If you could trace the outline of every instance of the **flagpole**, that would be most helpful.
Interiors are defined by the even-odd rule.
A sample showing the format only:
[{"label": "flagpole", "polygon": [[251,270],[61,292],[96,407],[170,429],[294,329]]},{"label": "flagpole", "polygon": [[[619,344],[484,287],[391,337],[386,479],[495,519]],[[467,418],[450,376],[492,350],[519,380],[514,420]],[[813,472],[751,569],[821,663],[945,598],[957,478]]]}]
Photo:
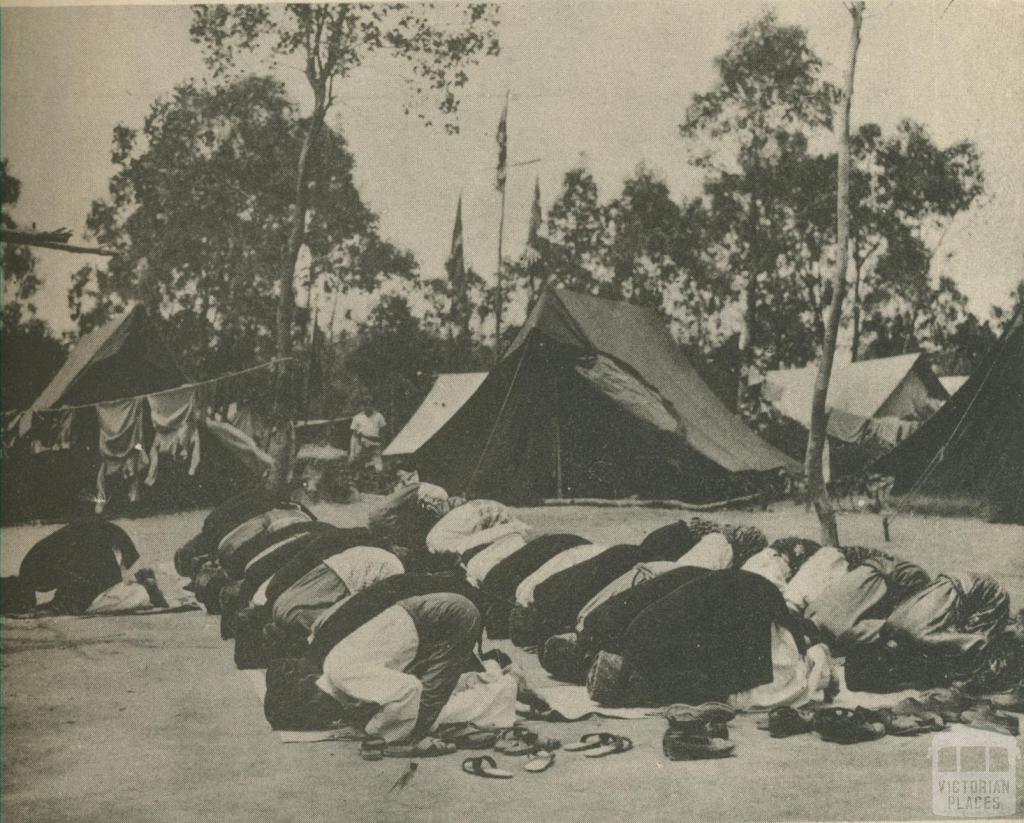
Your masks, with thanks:
[{"label": "flagpole", "polygon": [[[502,289],[503,251],[503,233],[505,218],[506,198],[505,157],[500,156],[499,161],[500,165],[499,172],[502,176],[500,188],[501,193],[497,253],[496,288],[495,323],[496,333],[495,346],[495,361],[500,360],[502,353],[501,341],[503,296]],[[507,113],[510,93],[507,89],[503,116],[504,136],[505,144],[507,147]]]},{"label": "flagpole", "polygon": [[502,353],[501,348],[502,306],[503,302],[502,285],[503,251],[503,232],[505,217],[506,194],[503,186],[501,193],[500,217],[499,221],[497,262],[495,319],[496,323],[496,359],[500,359]]}]

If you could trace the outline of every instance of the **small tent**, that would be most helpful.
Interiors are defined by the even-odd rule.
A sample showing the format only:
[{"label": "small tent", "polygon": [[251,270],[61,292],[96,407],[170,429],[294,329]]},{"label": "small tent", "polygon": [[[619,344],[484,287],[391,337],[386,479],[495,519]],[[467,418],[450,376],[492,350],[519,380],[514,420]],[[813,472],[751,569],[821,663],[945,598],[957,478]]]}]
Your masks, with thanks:
[{"label": "small tent", "polygon": [[413,454],[442,428],[476,391],[487,376],[486,372],[440,374],[417,410],[383,452],[384,456],[404,456]]},{"label": "small tent", "polygon": [[414,453],[414,461],[422,477],[454,492],[521,503],[557,496],[623,498],[633,496],[681,499],[692,502],[717,501],[762,490],[782,470],[798,472],[800,465],[764,442],[716,397],[697,373],[654,310],[561,289],[546,289],[507,352],[462,407]]},{"label": "small tent", "polygon": [[[832,476],[839,476],[856,472],[906,438],[950,397],[923,352],[868,360],[835,364],[830,381],[827,403],[828,416],[827,431]],[[800,368],[769,371],[765,377],[763,396],[786,419],[787,427],[779,444],[788,454],[801,459],[806,449],[814,387],[817,376],[817,364]]]},{"label": "small tent", "polygon": [[875,464],[875,470],[895,477],[894,495],[905,495],[900,505],[949,511],[959,510],[996,520],[1024,524],[1024,315],[1019,311],[1007,328],[995,349],[952,398],[908,439]]}]

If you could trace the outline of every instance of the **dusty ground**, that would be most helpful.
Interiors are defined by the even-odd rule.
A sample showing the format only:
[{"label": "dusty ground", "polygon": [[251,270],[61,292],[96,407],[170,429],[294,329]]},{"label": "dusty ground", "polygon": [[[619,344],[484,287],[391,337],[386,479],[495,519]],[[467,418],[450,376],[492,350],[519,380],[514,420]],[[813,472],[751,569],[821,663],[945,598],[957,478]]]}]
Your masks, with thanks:
[{"label": "dusty ground", "polygon": [[[516,774],[511,781],[483,781],[461,773],[459,755],[421,762],[415,779],[401,793],[387,791],[407,765],[403,762],[364,763],[350,743],[284,745],[268,728],[249,682],[233,667],[230,647],[219,639],[216,621],[199,612],[131,618],[8,620],[3,624],[3,816],[7,821],[114,820],[370,820],[749,820],[918,819],[931,817],[929,738],[895,738],[844,748],[807,736],[774,742],[747,717],[731,724],[738,756],[726,761],[671,763],[660,752],[661,720],[534,724],[567,742],[601,727],[633,737],[634,752],[594,761],[563,752],[550,772],[526,774],[511,757],[503,760]],[[1024,604],[1024,528],[957,520],[904,517],[894,524],[890,549],[934,571],[963,568],[995,574],[1011,592],[1016,608]],[[675,515],[648,509],[525,509],[522,517],[542,529],[575,531],[598,541],[634,540]],[[168,562],[175,548],[199,528],[200,514],[122,521],[150,562]],[[770,536],[817,533],[813,516],[788,505],[769,512],[722,512],[717,519],[760,525]],[[56,527],[22,527],[3,530],[2,573],[10,575],[33,542]],[[882,545],[880,521],[871,515],[845,515],[840,523],[844,542]],[[364,505],[320,508],[320,514],[332,523],[356,523],[366,516]],[[1016,777],[1024,797],[1024,767]],[[536,671],[535,658],[518,655]]]}]

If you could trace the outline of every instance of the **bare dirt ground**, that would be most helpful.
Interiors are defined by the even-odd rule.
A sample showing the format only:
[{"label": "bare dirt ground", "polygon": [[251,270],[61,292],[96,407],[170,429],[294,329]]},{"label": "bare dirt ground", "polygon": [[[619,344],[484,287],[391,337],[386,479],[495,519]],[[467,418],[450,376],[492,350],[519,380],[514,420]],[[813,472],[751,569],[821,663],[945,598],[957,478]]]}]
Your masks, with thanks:
[{"label": "bare dirt ground", "polygon": [[[930,737],[894,738],[843,748],[811,735],[774,741],[745,717],[731,724],[737,756],[723,761],[672,763],[661,753],[662,720],[604,720],[530,725],[567,742],[590,730],[607,729],[632,737],[634,752],[595,760],[563,751],[552,769],[537,776],[524,772],[514,758],[498,758],[516,774],[510,781],[487,781],[462,774],[459,755],[421,761],[417,774],[403,791],[387,791],[408,766],[404,761],[363,762],[352,743],[281,744],[266,723],[250,682],[232,666],[231,647],[219,639],[217,621],[200,612],[129,618],[53,618],[3,623],[3,818],[8,821],[74,821],[387,820],[732,820],[919,819],[931,817]],[[1009,589],[1016,609],[1024,603],[1024,528],[964,520],[905,516],[895,523],[889,550],[923,565],[932,573],[948,568],[993,573]],[[636,540],[653,528],[677,518],[679,513],[642,509],[524,509],[522,517],[544,531],[574,531],[599,542]],[[149,563],[168,563],[175,549],[198,529],[204,512],[121,521]],[[785,504],[767,512],[721,512],[711,518],[759,525],[771,537],[817,534],[814,516]],[[56,526],[23,526],[3,530],[2,574],[13,574],[28,547]],[[840,525],[843,542],[882,546],[880,519],[866,515],[843,515]],[[365,519],[366,505],[320,506],[318,514],[330,522],[353,525]],[[515,652],[528,670],[542,676],[534,657]],[[1024,767],[1018,767],[1017,780],[1024,801]],[[1006,816],[1024,814],[1024,802]]]}]

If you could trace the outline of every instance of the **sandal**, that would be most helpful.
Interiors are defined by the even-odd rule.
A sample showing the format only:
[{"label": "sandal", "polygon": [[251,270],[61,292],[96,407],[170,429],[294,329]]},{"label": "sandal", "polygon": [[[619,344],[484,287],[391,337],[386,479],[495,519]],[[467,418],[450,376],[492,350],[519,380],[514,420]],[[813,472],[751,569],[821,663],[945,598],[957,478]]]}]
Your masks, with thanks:
[{"label": "sandal", "polygon": [[495,761],[491,756],[484,756],[467,758],[462,762],[462,770],[468,774],[484,778],[509,779],[513,777],[512,773],[506,770],[497,768]]},{"label": "sandal", "polygon": [[609,733],[603,732],[596,732],[583,735],[579,742],[566,745],[564,750],[573,752],[589,750],[609,745],[616,736]]},{"label": "sandal", "polygon": [[529,755],[539,750],[550,750],[559,748],[561,745],[560,741],[549,738],[543,738],[535,732],[519,726],[515,726],[501,732],[494,745],[495,751],[511,756]]},{"label": "sandal", "polygon": [[386,743],[384,739],[380,737],[367,737],[360,743],[359,753],[363,760],[370,761],[378,761],[383,760]]},{"label": "sandal", "polygon": [[413,743],[404,744],[400,743],[385,746],[383,753],[384,757],[405,758],[426,758],[442,756],[456,751],[455,745],[436,738],[427,737]]},{"label": "sandal", "polygon": [[961,710],[931,698],[922,701],[916,698],[910,697],[902,700],[895,704],[892,711],[898,714],[914,716],[923,720],[930,724],[933,730],[939,731],[945,728],[947,722],[959,722]]},{"label": "sandal", "polygon": [[961,722],[974,728],[1014,736],[1019,736],[1019,721],[1017,717],[995,709],[990,705],[981,705],[976,708],[962,712]]},{"label": "sandal", "polygon": [[596,758],[626,752],[633,748],[633,743],[629,738],[615,735],[610,735],[611,741],[606,745],[586,751],[583,756],[590,758]]},{"label": "sandal", "polygon": [[[897,736],[914,736],[925,732],[941,730],[945,725],[940,716],[924,713],[898,712],[892,709],[883,709],[870,713],[870,719],[882,722],[888,735]],[[938,726],[934,725],[937,720]]]},{"label": "sandal", "polygon": [[475,750],[488,749],[494,746],[499,737],[497,731],[480,728],[472,723],[468,723],[437,730],[438,737],[443,741],[454,744],[460,750]]},{"label": "sandal", "polygon": [[721,738],[711,737],[707,735],[696,735],[683,732],[673,729],[668,729],[663,736],[663,753],[672,761],[682,761],[725,758],[731,756],[735,749],[735,743]]},{"label": "sandal", "polygon": [[523,767],[525,771],[533,773],[539,773],[545,771],[553,765],[555,760],[555,753],[547,749],[540,749],[529,756]]},{"label": "sandal", "polygon": [[820,710],[814,715],[814,728],[823,740],[843,744],[850,744],[875,740],[885,736],[886,732],[884,724],[872,719],[868,712],[859,707],[855,709],[834,707]]},{"label": "sandal", "polygon": [[677,719],[682,718],[687,720],[694,719],[710,722],[720,722],[725,723],[735,719],[736,711],[724,703],[716,702],[709,702],[696,706],[692,706],[685,704],[672,704],[659,713],[668,720],[670,727],[674,726]]},{"label": "sandal", "polygon": [[811,732],[813,728],[813,714],[798,711],[790,706],[780,706],[771,710],[768,715],[766,727],[763,727],[759,722],[758,727],[766,729],[772,738],[783,738]]}]

